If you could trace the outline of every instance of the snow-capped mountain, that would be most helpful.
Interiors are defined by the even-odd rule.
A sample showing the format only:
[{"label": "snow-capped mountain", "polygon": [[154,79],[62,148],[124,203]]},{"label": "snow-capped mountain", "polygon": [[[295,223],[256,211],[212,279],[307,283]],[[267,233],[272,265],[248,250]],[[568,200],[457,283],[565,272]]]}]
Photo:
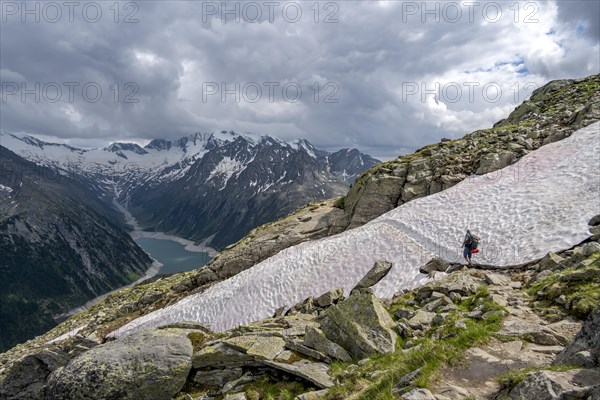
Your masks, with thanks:
[{"label": "snow-capped mountain", "polygon": [[[215,330],[225,330],[270,316],[280,307],[288,307],[310,296],[318,296],[333,289],[342,288],[348,293],[372,266],[376,260],[384,259],[393,262],[393,269],[373,289],[378,296],[390,297],[400,289],[416,286],[427,277],[419,273],[419,268],[437,255],[451,261],[460,261],[462,236],[467,228],[481,236],[481,251],[476,257],[477,262],[508,266],[539,259],[549,252],[556,251],[576,245],[590,236],[588,221],[600,211],[600,200],[597,196],[600,166],[600,122],[574,132],[570,137],[531,152],[513,165],[492,173],[466,179],[444,191],[406,203],[362,226],[337,235],[288,248],[248,269],[197,294],[193,294],[170,306],[150,313],[131,322],[111,334],[118,337],[140,330],[182,321],[194,321],[210,324]],[[535,173],[524,176],[517,171],[529,171],[535,165]]]},{"label": "snow-capped mountain", "polygon": [[29,160],[84,182],[100,196],[108,199],[115,196],[129,208],[145,228],[164,231],[199,240],[212,237],[211,245],[221,248],[238,240],[254,227],[276,219],[311,201],[330,198],[344,194],[356,175],[376,164],[377,160],[354,149],[345,149],[332,153],[318,149],[305,139],[288,142],[269,136],[221,131],[214,133],[198,133],[175,140],[155,139],[143,147],[132,143],[114,143],[104,148],[94,149],[81,149],[64,144],[48,143],[30,136],[19,136],[7,133],[0,134],[2,145]]}]

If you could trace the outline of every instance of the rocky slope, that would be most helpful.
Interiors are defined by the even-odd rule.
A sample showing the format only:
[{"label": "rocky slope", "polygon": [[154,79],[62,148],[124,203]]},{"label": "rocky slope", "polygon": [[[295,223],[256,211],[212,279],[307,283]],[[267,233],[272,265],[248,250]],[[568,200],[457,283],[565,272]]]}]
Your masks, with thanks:
[{"label": "rocky slope", "polygon": [[[416,153],[376,167],[363,175],[343,200],[311,204],[279,221],[257,228],[242,240],[226,249],[206,269],[159,279],[116,293],[87,311],[75,316],[42,338],[18,347],[0,357],[7,369],[22,356],[38,352],[47,346],[45,342],[69,331],[79,329],[79,341],[101,342],[106,334],[138,316],[173,303],[190,293],[201,292],[214,283],[245,269],[291,245],[340,232],[375,216],[369,209],[388,211],[396,202],[395,193],[416,184],[428,187],[435,179],[422,164],[430,166],[438,154],[456,177],[476,172],[482,166],[479,159],[500,160],[499,149],[513,149],[514,159],[497,163],[492,169],[501,167],[504,162],[511,163],[534,148],[569,135],[575,129],[600,119],[598,110],[600,85],[598,75],[582,80],[549,83],[542,96],[538,90],[531,101],[517,108],[510,118],[510,125],[501,124],[490,130],[473,133],[455,141],[446,141],[422,149]],[[392,171],[400,164],[407,166],[406,183]],[[445,179],[449,186],[457,182]],[[521,114],[522,107],[531,109]],[[358,208],[352,205],[364,204]],[[413,174],[407,172],[412,168]]]},{"label": "rocky slope", "polygon": [[0,338],[0,350],[4,350],[46,331],[56,325],[53,316],[60,314],[97,296],[132,282],[144,275],[152,261],[133,241],[118,223],[117,213],[76,182],[23,159],[0,145],[0,254],[0,324],[2,331]]},{"label": "rocky slope", "polygon": [[[189,322],[136,333],[118,340],[101,344],[79,335],[53,343],[7,367],[0,388],[0,398],[57,399],[115,399],[237,399],[369,399],[441,400],[454,399],[597,399],[600,387],[600,361],[597,357],[600,289],[600,243],[588,241],[582,245],[558,254],[550,254],[539,262],[500,272],[464,269],[449,273],[413,291],[399,292],[393,299],[379,300],[370,289],[392,269],[392,263],[378,262],[345,298],[343,290],[334,290],[316,298],[309,298],[288,310],[279,310],[272,318],[217,334],[201,324]],[[550,282],[562,282],[565,299],[553,297]],[[445,264],[448,271],[462,266]]]},{"label": "rocky slope", "polygon": [[316,148],[307,140],[298,140],[289,143],[272,137],[222,131],[209,134],[199,133],[173,141],[156,139],[144,147],[129,143],[114,143],[103,149],[78,149],[70,146],[44,142],[32,137],[19,137],[8,134],[1,135],[3,143],[25,158],[77,179],[97,192],[100,198],[111,198],[117,195],[119,202],[126,204],[143,228],[165,232],[199,241],[210,238],[212,247],[220,249],[240,239],[255,227],[277,219],[313,200],[331,198],[345,193],[357,174],[379,162],[357,150],[344,149],[331,153]]}]

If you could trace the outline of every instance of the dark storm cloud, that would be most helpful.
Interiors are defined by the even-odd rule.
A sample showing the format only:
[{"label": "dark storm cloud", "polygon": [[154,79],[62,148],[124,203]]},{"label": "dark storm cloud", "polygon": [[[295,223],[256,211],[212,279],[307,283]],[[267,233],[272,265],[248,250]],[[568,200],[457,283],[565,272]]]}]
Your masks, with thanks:
[{"label": "dark storm cloud", "polygon": [[[6,9],[6,3],[20,6],[22,2],[3,2],[0,73],[3,86],[2,130],[58,137],[79,145],[95,146],[117,140],[146,140],[159,137],[174,138],[195,132],[228,129],[269,134],[288,139],[303,137],[324,148],[357,147],[378,157],[390,157],[444,137],[456,137],[473,129],[486,127],[504,116],[536,87],[551,79],[586,76],[598,72],[598,38],[592,35],[599,19],[585,18],[595,11],[584,1],[570,8],[561,3],[524,3],[517,14],[505,3],[482,4],[470,16],[466,7],[450,2],[321,2],[317,22],[313,3],[280,3],[273,11],[272,19],[264,2],[227,3],[230,10],[238,6],[239,23],[233,15],[224,15],[220,2],[154,2],[120,3],[117,23],[113,2],[99,3],[103,15],[96,23],[76,9],[72,23],[65,14],[57,22],[33,21],[30,14],[22,23],[22,10]],[[39,82],[42,98],[7,93],[23,82],[30,91]],[[81,92],[86,83],[91,97],[98,86],[103,94],[94,103]],[[48,101],[54,93],[51,83],[56,83],[64,89],[59,102]],[[207,96],[206,92],[222,86],[232,91],[221,102],[221,93]],[[258,4],[263,14],[260,24],[247,21],[254,18],[253,6]],[[437,85],[448,90],[442,94],[422,96],[422,89],[431,91]],[[72,103],[68,98],[67,82],[77,82]],[[482,91],[484,87],[503,90],[497,99]],[[302,97],[292,103],[296,86],[302,87]],[[471,100],[468,84],[478,83]],[[303,12],[298,21],[293,21],[295,8]],[[287,101],[281,88],[290,84]],[[262,90],[262,96],[254,103],[257,87]],[[459,19],[452,12],[460,7],[462,15]],[[277,85],[270,100],[269,85]],[[338,22],[323,23],[327,16]],[[124,23],[127,16],[138,21]],[[496,21],[494,11],[502,12]]]}]

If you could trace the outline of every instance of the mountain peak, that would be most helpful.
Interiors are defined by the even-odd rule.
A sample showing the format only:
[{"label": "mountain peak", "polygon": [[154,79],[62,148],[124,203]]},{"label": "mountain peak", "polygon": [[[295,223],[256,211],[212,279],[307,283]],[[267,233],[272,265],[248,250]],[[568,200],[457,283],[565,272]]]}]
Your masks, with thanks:
[{"label": "mountain peak", "polygon": [[138,145],[134,143],[129,143],[115,142],[106,147],[105,150],[116,153],[118,152],[127,151],[133,152],[137,154],[142,155],[149,153]]}]

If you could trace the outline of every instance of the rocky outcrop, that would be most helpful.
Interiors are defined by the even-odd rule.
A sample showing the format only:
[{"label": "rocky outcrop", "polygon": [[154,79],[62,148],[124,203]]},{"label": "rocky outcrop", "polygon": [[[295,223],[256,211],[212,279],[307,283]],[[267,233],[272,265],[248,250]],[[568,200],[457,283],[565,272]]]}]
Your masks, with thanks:
[{"label": "rocky outcrop", "polygon": [[388,274],[392,267],[392,263],[387,261],[376,261],[374,265],[370,271],[358,282],[352,290],[351,293],[359,290],[369,288],[377,283],[382,279]]},{"label": "rocky outcrop", "polygon": [[80,400],[83,393],[89,398],[99,400],[128,399],[135,400],[142,399],[169,400],[182,388],[186,381],[192,365],[192,344],[186,335],[186,331],[174,329],[163,329],[152,331],[143,331],[113,342],[98,346],[73,359],[64,367],[58,369],[51,374],[47,383],[45,400]]},{"label": "rocky outcrop", "polygon": [[504,120],[500,121],[491,129],[477,131],[456,140],[446,141],[424,147],[409,155],[375,166],[357,178],[356,182],[340,203],[344,208],[349,228],[359,226],[398,206],[414,199],[433,194],[457,184],[469,175],[490,173],[514,163],[527,153],[549,143],[566,138],[574,131],[600,120],[600,74],[583,79],[554,81],[533,92],[531,98],[518,107]]},{"label": "rocky outcrop", "polygon": [[591,313],[579,332],[574,339],[558,356],[555,362],[556,365],[574,365],[587,368],[600,367],[600,305]]},{"label": "rocky outcrop", "polygon": [[0,398],[13,399],[18,399],[43,400],[43,390],[48,376],[57,369],[65,365],[69,359],[69,355],[57,348],[42,351],[38,353],[27,356],[14,365],[0,386]]},{"label": "rocky outcrop", "polygon": [[362,358],[371,356],[375,354],[382,354],[394,351],[396,338],[396,334],[392,329],[394,325],[392,319],[376,297],[368,290],[363,289],[337,305],[332,307],[325,313],[320,326],[326,337],[344,348],[355,358]]},{"label": "rocky outcrop", "polygon": [[433,272],[445,272],[450,266],[450,264],[446,261],[440,258],[435,258],[431,260],[426,264],[419,269],[420,272],[425,274],[429,274]]},{"label": "rocky outcrop", "polygon": [[533,373],[527,376],[525,380],[515,386],[510,392],[508,398],[512,400],[523,400],[527,399],[546,400],[588,399],[592,391],[597,391],[600,386],[600,369],[592,369],[582,370],[576,369],[562,372],[542,371]]}]

